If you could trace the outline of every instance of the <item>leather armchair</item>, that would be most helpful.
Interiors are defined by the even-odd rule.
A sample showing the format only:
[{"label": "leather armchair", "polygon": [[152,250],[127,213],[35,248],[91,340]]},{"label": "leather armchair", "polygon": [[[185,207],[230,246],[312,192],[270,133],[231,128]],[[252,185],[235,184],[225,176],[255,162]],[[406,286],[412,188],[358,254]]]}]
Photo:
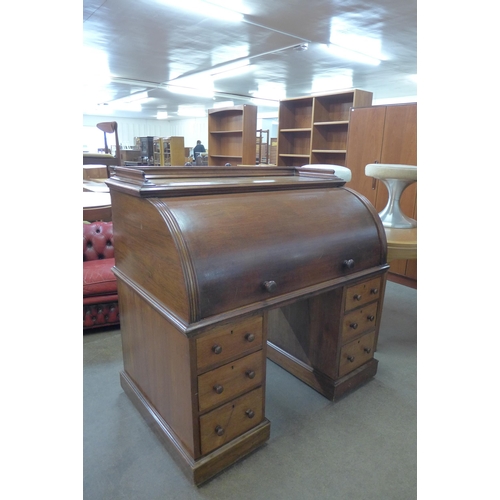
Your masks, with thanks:
[{"label": "leather armchair", "polygon": [[90,224],[83,223],[83,330],[94,328],[119,324],[119,310],[116,278],[112,271],[115,262],[113,240],[113,223],[97,221]]}]

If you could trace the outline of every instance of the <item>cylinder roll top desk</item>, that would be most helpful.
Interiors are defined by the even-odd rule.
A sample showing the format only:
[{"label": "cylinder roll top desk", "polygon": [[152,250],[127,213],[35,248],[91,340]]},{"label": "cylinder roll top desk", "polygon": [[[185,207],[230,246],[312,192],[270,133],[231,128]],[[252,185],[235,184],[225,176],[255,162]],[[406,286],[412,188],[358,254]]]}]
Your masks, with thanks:
[{"label": "cylinder roll top desk", "polygon": [[117,167],[108,182],[112,201],[116,274],[119,294],[124,370],[119,374],[122,388],[187,476],[198,486],[266,442],[270,435],[270,424],[265,415],[266,357],[276,363],[332,401],[373,377],[377,371],[376,348],[388,267],[385,231],[374,208],[363,196],[345,187],[345,182],[334,174],[334,167]]}]

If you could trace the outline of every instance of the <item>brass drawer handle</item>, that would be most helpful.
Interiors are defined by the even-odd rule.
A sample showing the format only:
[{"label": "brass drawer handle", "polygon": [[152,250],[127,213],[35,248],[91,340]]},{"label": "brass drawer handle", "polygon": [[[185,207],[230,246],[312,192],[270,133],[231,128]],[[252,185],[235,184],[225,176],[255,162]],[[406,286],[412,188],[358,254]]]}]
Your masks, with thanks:
[{"label": "brass drawer handle", "polygon": [[369,348],[365,347],[364,349],[364,353],[365,351],[368,355],[371,351],[371,348]]},{"label": "brass drawer handle", "polygon": [[252,333],[246,333],[245,335],[245,339],[249,342],[253,342],[255,339],[255,335]]},{"label": "brass drawer handle", "polygon": [[348,357],[347,355],[347,360],[350,362],[354,362],[355,359],[354,356],[349,355]]},{"label": "brass drawer handle", "polygon": [[358,324],[356,323],[351,323],[349,326],[351,327],[349,328],[356,329],[358,328]]},{"label": "brass drawer handle", "polygon": [[348,259],[343,262],[343,266],[348,269],[353,269],[355,264],[354,260],[352,259]]},{"label": "brass drawer handle", "polygon": [[216,386],[213,386],[214,391],[218,394],[221,394],[222,393],[224,389],[223,386],[219,385],[214,385]]},{"label": "brass drawer handle", "polygon": [[255,415],[254,411],[250,409],[249,409],[245,411],[245,413],[250,419],[254,417]]},{"label": "brass drawer handle", "polygon": [[215,432],[218,436],[222,436],[224,433],[224,429],[219,425],[218,424],[215,428]]},{"label": "brass drawer handle", "polygon": [[357,301],[360,301],[362,299],[362,295],[361,294],[357,294],[353,296],[353,299]]},{"label": "brass drawer handle", "polygon": [[250,379],[251,379],[255,378],[255,371],[251,370],[247,370],[249,371],[246,371],[246,376]]},{"label": "brass drawer handle", "polygon": [[374,322],[375,317],[374,315],[371,315],[367,316],[367,319],[372,322],[373,320]]},{"label": "brass drawer handle", "polygon": [[272,292],[276,290],[277,286],[277,284],[275,281],[269,280],[270,281],[265,281],[263,282],[263,286],[268,292]]},{"label": "brass drawer handle", "polygon": [[220,354],[222,351],[222,346],[216,344],[212,347],[212,351],[216,354]]}]

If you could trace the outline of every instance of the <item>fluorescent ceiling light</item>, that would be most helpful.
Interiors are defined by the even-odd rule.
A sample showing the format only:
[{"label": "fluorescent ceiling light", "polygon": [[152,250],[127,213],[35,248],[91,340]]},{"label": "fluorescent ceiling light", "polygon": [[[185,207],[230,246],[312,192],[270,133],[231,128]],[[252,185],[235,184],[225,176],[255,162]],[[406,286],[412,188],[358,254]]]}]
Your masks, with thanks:
[{"label": "fluorescent ceiling light", "polygon": [[240,13],[228,8],[209,2],[202,0],[159,0],[163,3],[179,9],[187,10],[196,14],[198,14],[204,17],[211,17],[222,21],[235,22],[241,22],[245,17]]},{"label": "fluorescent ceiling light", "polygon": [[311,94],[320,93],[343,89],[352,88],[353,86],[352,70],[344,70],[340,73],[336,73],[323,77],[315,78],[312,83]]},{"label": "fluorescent ceiling light", "polygon": [[168,112],[166,111],[157,111],[157,115],[156,117],[158,120],[163,119],[167,119],[168,117]]},{"label": "fluorescent ceiling light", "polygon": [[286,98],[286,90],[283,85],[273,82],[258,83],[258,90],[250,90],[249,93],[256,99],[260,98],[266,100],[278,101]]},{"label": "fluorescent ceiling light", "polygon": [[170,84],[166,85],[166,90],[175,93],[192,96],[196,97],[209,98],[214,98],[214,91],[210,89],[202,89],[192,88],[177,86]]},{"label": "fluorescent ceiling light", "polygon": [[215,80],[239,75],[248,71],[253,68],[248,58],[243,60],[221,66],[215,69],[210,72],[211,77]]}]

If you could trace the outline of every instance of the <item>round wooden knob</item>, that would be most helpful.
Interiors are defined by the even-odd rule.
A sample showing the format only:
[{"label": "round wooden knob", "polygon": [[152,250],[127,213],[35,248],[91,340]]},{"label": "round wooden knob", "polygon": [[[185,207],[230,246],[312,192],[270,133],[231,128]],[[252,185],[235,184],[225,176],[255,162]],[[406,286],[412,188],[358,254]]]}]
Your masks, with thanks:
[{"label": "round wooden knob", "polygon": [[222,351],[222,346],[216,344],[212,347],[212,351],[216,354],[220,354]]},{"label": "round wooden knob", "polygon": [[371,294],[378,294],[378,288],[374,288],[370,290]]},{"label": "round wooden knob", "polygon": [[272,292],[276,290],[277,286],[277,284],[275,281],[269,280],[271,281],[267,281],[263,282],[263,286],[268,292]]},{"label": "round wooden knob", "polygon": [[371,352],[371,348],[364,348],[364,352],[369,353]]},{"label": "round wooden knob", "polygon": [[247,411],[245,412],[248,417],[248,418],[252,419],[255,415],[254,411],[250,409],[247,409],[249,410],[245,410]]},{"label": "round wooden knob", "polygon": [[218,394],[221,394],[222,393],[224,389],[223,386],[219,385],[214,385],[216,386],[213,386],[214,391]]},{"label": "round wooden knob", "polygon": [[367,319],[370,321],[374,321],[375,317],[373,315],[369,315],[368,317],[367,315]]},{"label": "round wooden knob", "polygon": [[218,424],[215,428],[215,431],[218,436],[222,436],[224,433],[224,429],[219,425]]},{"label": "round wooden knob", "polygon": [[349,328],[356,329],[358,328],[358,324],[356,323],[351,323],[350,326],[351,327]]},{"label": "round wooden knob", "polygon": [[355,294],[357,295],[354,295],[353,299],[357,301],[360,301],[362,298],[363,297],[359,294]]},{"label": "round wooden knob", "polygon": [[246,374],[249,379],[251,379],[255,378],[255,371],[251,370],[247,370],[249,371],[246,371]]},{"label": "round wooden knob", "polygon": [[253,342],[255,339],[255,335],[252,333],[246,333],[245,335],[245,339],[249,342]]},{"label": "round wooden knob", "polygon": [[353,269],[355,264],[354,260],[352,259],[348,259],[343,262],[343,266],[348,269]]},{"label": "round wooden knob", "polygon": [[347,356],[347,360],[350,362],[354,362],[355,359],[354,356]]}]

